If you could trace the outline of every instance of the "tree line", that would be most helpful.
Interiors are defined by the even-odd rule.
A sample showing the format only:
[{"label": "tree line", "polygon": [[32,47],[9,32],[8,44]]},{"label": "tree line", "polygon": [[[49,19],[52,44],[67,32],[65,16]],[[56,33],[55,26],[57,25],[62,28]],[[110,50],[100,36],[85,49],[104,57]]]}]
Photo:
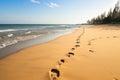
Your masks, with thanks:
[{"label": "tree line", "polygon": [[120,5],[119,0],[115,5],[115,6],[112,10],[111,8],[107,14],[105,12],[98,16],[92,19],[87,21],[88,24],[120,24]]}]

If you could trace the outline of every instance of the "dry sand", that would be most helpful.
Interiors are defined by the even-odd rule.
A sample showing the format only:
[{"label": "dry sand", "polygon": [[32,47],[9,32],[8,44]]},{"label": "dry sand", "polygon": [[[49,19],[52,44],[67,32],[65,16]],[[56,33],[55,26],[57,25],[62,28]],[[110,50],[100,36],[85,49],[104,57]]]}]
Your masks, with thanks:
[{"label": "dry sand", "polygon": [[[60,72],[60,76],[59,80],[120,80],[120,32],[120,28],[116,27],[117,26],[100,25],[98,26],[86,27],[77,29],[76,31],[70,34],[61,37],[47,43],[30,47],[20,51],[17,53],[11,55],[1,60],[0,61],[0,80],[50,80],[48,73],[50,69],[57,67]],[[68,52],[72,52],[75,54],[70,57],[66,55]],[[58,65],[58,62],[60,59],[64,59],[64,63],[59,63],[62,65]],[[75,45],[80,44],[80,48],[79,46],[76,48]],[[72,51],[71,48],[75,48],[75,50]],[[79,43],[76,43],[76,39]],[[82,36],[79,35],[83,34],[82,35]]]}]

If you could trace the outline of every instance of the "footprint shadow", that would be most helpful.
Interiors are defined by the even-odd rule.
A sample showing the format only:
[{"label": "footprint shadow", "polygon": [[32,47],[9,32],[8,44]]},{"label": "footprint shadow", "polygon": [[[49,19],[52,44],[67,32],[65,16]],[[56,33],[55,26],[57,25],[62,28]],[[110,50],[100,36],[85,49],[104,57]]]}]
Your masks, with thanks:
[{"label": "footprint shadow", "polygon": [[120,80],[118,78],[114,77],[113,80]]},{"label": "footprint shadow", "polygon": [[113,36],[113,38],[117,38],[117,36]]},{"label": "footprint shadow", "polygon": [[80,42],[78,41],[75,43],[80,44]]},{"label": "footprint shadow", "polygon": [[106,38],[110,38],[108,35]]},{"label": "footprint shadow", "polygon": [[74,49],[76,48],[71,48],[72,51],[76,50]]},{"label": "footprint shadow", "polygon": [[89,47],[91,44],[90,40],[88,43]]},{"label": "footprint shadow", "polygon": [[58,62],[58,65],[61,65],[66,62],[65,61],[64,59],[60,59]]},{"label": "footprint shadow", "polygon": [[75,45],[76,48],[80,47],[80,45],[76,44],[78,45]]},{"label": "footprint shadow", "polygon": [[94,53],[94,51],[93,50],[89,50],[89,52]]},{"label": "footprint shadow", "polygon": [[67,55],[67,57],[70,57],[76,55],[72,52],[69,52]]}]

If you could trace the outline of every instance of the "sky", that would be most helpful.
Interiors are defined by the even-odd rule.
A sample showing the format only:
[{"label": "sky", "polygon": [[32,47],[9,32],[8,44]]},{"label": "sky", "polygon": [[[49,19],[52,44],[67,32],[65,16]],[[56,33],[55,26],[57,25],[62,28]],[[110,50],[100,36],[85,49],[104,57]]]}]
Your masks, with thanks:
[{"label": "sky", "polygon": [[107,12],[110,8],[114,7],[114,6],[117,1],[118,0],[0,0],[0,24],[75,24],[86,23],[87,20],[92,18],[106,11]]}]

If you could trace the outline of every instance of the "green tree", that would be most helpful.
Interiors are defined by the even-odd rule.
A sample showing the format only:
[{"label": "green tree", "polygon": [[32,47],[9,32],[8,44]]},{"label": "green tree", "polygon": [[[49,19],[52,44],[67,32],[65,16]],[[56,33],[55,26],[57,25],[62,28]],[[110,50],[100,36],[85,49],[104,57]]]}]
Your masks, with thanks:
[{"label": "green tree", "polygon": [[112,10],[111,8],[109,11],[107,14],[107,15],[104,13],[92,19],[87,21],[89,24],[102,24],[115,23],[120,23],[120,5],[119,0],[115,5],[114,9]]}]

